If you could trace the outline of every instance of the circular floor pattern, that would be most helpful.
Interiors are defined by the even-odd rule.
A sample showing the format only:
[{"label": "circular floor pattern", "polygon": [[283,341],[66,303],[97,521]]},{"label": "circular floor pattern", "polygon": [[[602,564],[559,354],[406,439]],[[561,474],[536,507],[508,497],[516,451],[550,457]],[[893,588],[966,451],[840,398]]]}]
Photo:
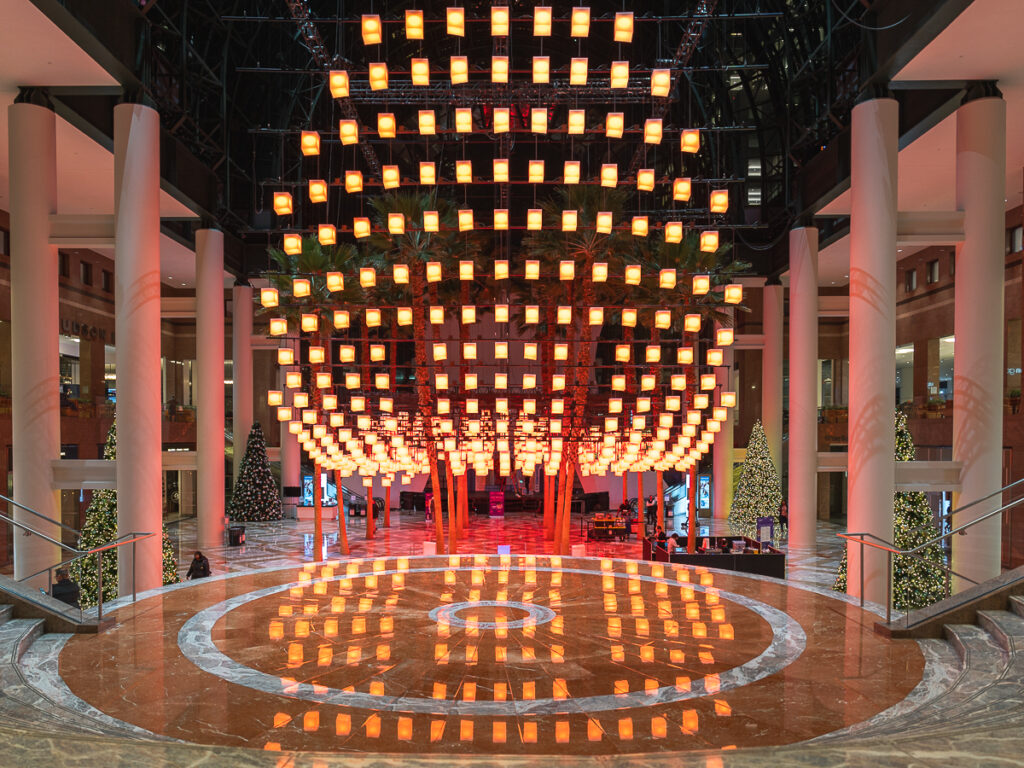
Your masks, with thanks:
[{"label": "circular floor pattern", "polygon": [[777,582],[666,564],[550,557],[465,555],[448,558],[379,558],[255,574],[172,592],[122,611],[121,626],[97,638],[73,638],[61,656],[61,674],[75,693],[105,712],[158,733],[199,742],[242,744],[267,749],[464,753],[611,753],[698,749],[792,743],[867,719],[902,699],[922,677],[923,661],[915,643],[885,641],[872,634],[870,617],[850,605]]}]

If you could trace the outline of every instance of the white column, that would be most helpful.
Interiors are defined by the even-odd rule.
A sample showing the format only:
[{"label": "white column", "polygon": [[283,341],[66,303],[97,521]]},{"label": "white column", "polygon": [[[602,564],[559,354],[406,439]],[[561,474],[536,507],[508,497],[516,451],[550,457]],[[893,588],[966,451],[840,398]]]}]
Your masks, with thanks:
[{"label": "white column", "polygon": [[197,430],[197,531],[198,547],[205,548],[222,544],[225,490],[224,383],[224,303],[223,232],[213,229],[199,229],[196,234],[196,301],[197,317],[196,328],[197,402],[198,409]]},{"label": "white column", "polygon": [[252,344],[253,322],[253,289],[251,285],[234,285],[232,292],[232,323],[233,397],[232,430],[234,443],[233,454],[233,473],[232,482],[236,481],[253,421],[253,357]]},{"label": "white column", "polygon": [[763,290],[763,328],[765,341],[762,359],[762,422],[772,459],[781,480],[783,474],[782,457],[783,417],[783,324],[784,288],[780,285],[766,285]]},{"label": "white column", "polygon": [[789,413],[788,490],[789,543],[793,547],[815,547],[816,538],[817,504],[817,418],[818,300],[818,229],[813,227],[800,227],[790,231],[789,246],[790,273],[789,334]]},{"label": "white column", "polygon": [[[727,418],[721,425],[721,429],[712,445],[713,479],[713,518],[722,519],[727,517],[731,507],[733,496],[734,421],[734,409],[729,409]],[[731,346],[724,348],[723,361],[724,365],[716,370],[717,390],[716,403],[720,405],[721,392],[733,390],[731,385],[734,360],[734,352]]]},{"label": "white column", "polygon": [[[964,243],[956,250],[953,448],[953,460],[963,463],[961,492],[954,497],[954,507],[975,501],[1001,487],[1003,406],[1004,270],[1004,192],[1006,160],[1006,105],[998,93],[965,103],[957,112],[957,170],[956,193],[958,209],[964,211]],[[1001,567],[1001,517],[996,516],[953,539],[953,570],[979,583],[1000,574]],[[970,509],[953,522],[958,526],[999,507],[999,496]],[[969,587],[971,583],[957,580],[956,589]]]},{"label": "white column", "polygon": [[[137,544],[136,585],[139,592],[162,585],[161,434],[161,380],[159,178],[159,114],[145,105],[124,103],[114,107],[115,231],[115,321],[117,356],[117,395],[116,412],[118,435],[118,534],[149,531],[156,535]],[[119,595],[132,593],[132,547],[119,549]]]},{"label": "white column", "polygon": [[[60,517],[59,492],[53,490],[51,462],[60,458],[58,271],[57,248],[49,245],[50,215],[57,210],[55,114],[48,107],[17,102],[9,107],[11,250],[11,311],[13,490],[15,500],[55,521]],[[14,531],[14,578],[22,578],[62,560],[60,548],[36,536],[26,536]],[[15,519],[56,540],[61,539],[59,528],[15,507],[11,510]]]},{"label": "white column", "polygon": [[[888,542],[893,542],[893,498],[895,487],[894,432],[895,384],[895,330],[898,107],[893,98],[878,98],[855,105],[852,117],[851,178],[849,405],[848,530],[870,533]],[[862,563],[858,546],[849,545],[848,593],[859,596],[863,578],[864,598],[880,604],[886,601],[888,579],[885,553],[865,546]]]},{"label": "white column", "polygon": [[[281,422],[281,441],[280,445],[282,498],[284,503],[294,503],[294,501],[288,501],[284,495],[283,489],[290,486],[296,487],[301,485],[300,471],[301,461],[299,446],[295,436],[288,431],[288,422]],[[285,369],[280,369],[279,377],[280,381],[279,386],[285,393],[287,403],[291,405],[291,398],[285,385]],[[296,359],[299,355],[299,344],[293,341],[291,343],[295,351]],[[299,418],[299,414],[294,414],[294,418]]]}]

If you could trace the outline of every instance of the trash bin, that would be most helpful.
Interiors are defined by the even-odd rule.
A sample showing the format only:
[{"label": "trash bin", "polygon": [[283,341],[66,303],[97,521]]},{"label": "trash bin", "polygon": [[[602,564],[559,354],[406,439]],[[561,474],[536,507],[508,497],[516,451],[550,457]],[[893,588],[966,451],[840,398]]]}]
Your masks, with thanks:
[{"label": "trash bin", "polygon": [[228,530],[229,546],[242,546],[245,542],[245,526],[230,526]]}]

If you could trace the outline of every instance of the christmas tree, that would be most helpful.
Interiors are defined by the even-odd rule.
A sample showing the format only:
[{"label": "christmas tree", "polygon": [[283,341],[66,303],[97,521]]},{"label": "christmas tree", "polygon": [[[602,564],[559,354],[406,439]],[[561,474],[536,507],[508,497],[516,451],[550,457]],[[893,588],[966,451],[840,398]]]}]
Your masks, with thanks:
[{"label": "christmas tree", "polygon": [[[914,556],[896,556],[893,565],[893,602],[895,609],[910,610],[930,605],[946,596],[945,576],[942,567],[945,561],[941,545],[933,544]],[[894,496],[894,544],[897,549],[906,550],[915,548],[939,535],[925,494],[921,492],[897,492]],[[905,414],[897,412],[895,418],[895,460],[900,461],[913,461],[915,457],[914,443],[908,428]],[[847,554],[844,553],[833,589],[837,591],[847,591]]]},{"label": "christmas tree", "polygon": [[249,522],[279,520],[283,517],[277,483],[273,477],[266,447],[266,440],[261,425],[257,421],[253,426],[249,435],[245,452],[234,487],[228,511],[232,520]]},{"label": "christmas tree", "polygon": [[[109,543],[117,539],[117,491],[113,489],[102,489],[94,492],[91,502],[86,511],[86,519],[77,545],[79,550],[86,551]],[[83,608],[96,605],[98,592],[96,554],[75,560],[70,566],[70,577],[80,585],[80,602]],[[103,602],[115,599],[118,594],[118,559],[116,550],[108,550],[103,557]],[[162,584],[170,584],[179,582],[176,557],[165,526],[162,530]],[[116,460],[116,423],[110,426],[103,452],[103,460]]]},{"label": "christmas tree", "polygon": [[[772,461],[766,436],[759,420],[755,424],[751,433],[741,474],[734,496],[728,519],[733,533],[757,539],[756,523],[759,517],[776,518],[782,501],[781,487],[778,473]],[[781,529],[776,527],[776,540],[781,536]]]}]

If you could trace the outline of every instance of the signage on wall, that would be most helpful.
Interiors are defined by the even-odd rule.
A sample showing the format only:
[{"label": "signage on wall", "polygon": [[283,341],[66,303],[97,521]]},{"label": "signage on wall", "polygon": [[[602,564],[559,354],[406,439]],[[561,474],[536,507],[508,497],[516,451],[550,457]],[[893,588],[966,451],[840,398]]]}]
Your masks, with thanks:
[{"label": "signage on wall", "polygon": [[[107,342],[108,333],[107,329],[94,325],[66,318],[60,318],[61,331],[64,335]],[[112,330],[109,334],[110,338],[109,343],[114,344],[114,334]]]}]

